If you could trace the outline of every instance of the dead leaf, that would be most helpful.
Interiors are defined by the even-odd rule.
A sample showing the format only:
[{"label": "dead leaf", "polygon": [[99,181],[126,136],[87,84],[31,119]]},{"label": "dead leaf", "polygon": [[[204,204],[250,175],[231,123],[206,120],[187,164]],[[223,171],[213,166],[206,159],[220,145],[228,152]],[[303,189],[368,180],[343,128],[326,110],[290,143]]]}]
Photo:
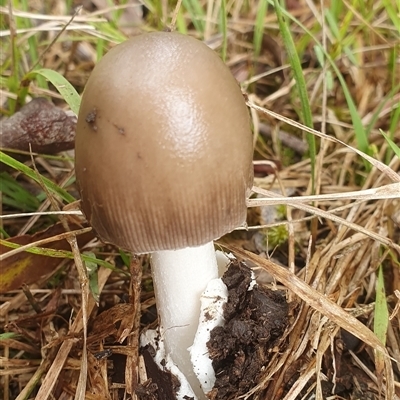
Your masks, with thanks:
[{"label": "dead leaf", "polygon": [[[134,314],[134,305],[127,303],[120,303],[105,311],[98,315],[94,321],[93,328],[89,334],[88,343],[94,343],[104,339],[105,338],[111,336],[121,336],[117,327],[117,322],[121,322],[121,326],[132,329],[132,321]],[[123,327],[121,331],[124,331]]]},{"label": "dead leaf", "polygon": [[[24,284],[28,285],[36,282],[45,276],[55,271],[55,270],[60,263],[60,259],[26,252],[20,252],[2,260],[0,264],[0,293],[18,289]],[[60,222],[44,231],[39,232],[33,235],[23,235],[10,238],[6,241],[20,245],[24,245],[48,238],[55,237],[55,241],[48,244],[46,248],[58,250],[70,250],[70,246],[65,239],[59,240],[57,236],[66,233]],[[87,232],[77,237],[79,246],[82,246],[94,238],[93,232]],[[0,254],[4,254],[14,249],[0,244]],[[71,230],[79,229],[79,226],[70,224]]]},{"label": "dead leaf", "polygon": [[0,148],[26,151],[30,151],[30,145],[33,152],[51,154],[56,153],[74,148],[75,130],[77,118],[69,115],[44,98],[35,98],[12,116],[1,120],[0,143]]}]

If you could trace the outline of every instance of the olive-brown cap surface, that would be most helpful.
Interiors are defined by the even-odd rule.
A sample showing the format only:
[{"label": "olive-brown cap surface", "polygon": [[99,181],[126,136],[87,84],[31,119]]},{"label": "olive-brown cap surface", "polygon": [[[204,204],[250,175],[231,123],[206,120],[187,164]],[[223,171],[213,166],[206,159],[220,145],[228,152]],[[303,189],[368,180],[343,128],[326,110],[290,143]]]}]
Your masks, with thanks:
[{"label": "olive-brown cap surface", "polygon": [[229,70],[215,53],[199,40],[177,33],[157,32],[134,37],[110,50],[96,66],[87,83],[82,99],[78,120],[76,139],[76,173],[84,214],[101,239],[133,252],[140,253],[199,246],[221,236],[244,223],[246,218],[246,199],[252,183],[252,139],[248,111],[239,87]]}]

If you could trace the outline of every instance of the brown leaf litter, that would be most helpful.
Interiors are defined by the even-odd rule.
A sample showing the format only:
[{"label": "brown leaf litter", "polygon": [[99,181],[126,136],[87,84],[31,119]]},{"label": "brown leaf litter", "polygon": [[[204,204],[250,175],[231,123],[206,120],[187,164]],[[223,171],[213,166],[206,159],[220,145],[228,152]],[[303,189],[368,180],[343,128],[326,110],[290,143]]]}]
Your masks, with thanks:
[{"label": "brown leaf litter", "polygon": [[3,118],[0,125],[1,129],[0,134],[0,147],[4,149],[19,150],[27,152],[31,151],[36,153],[53,154],[74,148],[75,130],[77,118],[73,115],[69,115],[61,109],[44,98],[35,98],[24,106],[17,112],[9,118]]},{"label": "brown leaf litter", "polygon": [[[400,280],[398,247],[400,242],[399,198],[358,199],[339,197],[306,203],[287,202],[282,220],[271,224],[260,219],[257,208],[249,210],[249,230],[236,232],[223,240],[239,259],[245,261],[257,274],[260,293],[283,293],[289,301],[288,327],[270,348],[259,351],[263,362],[252,377],[246,375],[246,362],[250,363],[249,346],[238,351],[238,338],[231,334],[253,324],[253,308],[240,309],[248,319],[231,322],[232,329],[215,336],[217,365],[221,372],[217,396],[235,397],[231,379],[249,384],[242,392],[243,398],[253,400],[395,399],[400,397]],[[305,152],[305,131],[317,135],[319,147],[316,171],[317,193],[330,195],[381,188],[399,181],[400,162],[378,129],[391,130],[393,142],[400,144],[400,128],[389,126],[398,106],[399,94],[391,92],[400,78],[398,64],[389,72],[399,39],[388,15],[378,2],[370,21],[363,20],[347,1],[342,4],[350,24],[347,38],[355,41],[346,48],[353,59],[344,50],[346,43],[334,36],[326,23],[324,33],[316,28],[323,13],[318,4],[301,0],[288,2],[291,13],[323,42],[344,77],[368,137],[371,164],[367,167],[357,148],[353,122],[340,84],[328,65],[320,66],[313,43],[307,41],[303,30],[296,25],[291,26],[295,42],[303,45],[301,62],[306,79],[315,127],[322,133],[299,125],[299,100],[273,13],[267,12],[261,56],[255,61],[251,50],[257,2],[250,2],[248,11],[241,9],[237,0],[231,3],[228,34],[228,65],[247,90],[255,134],[255,158],[259,161],[255,183],[261,190],[298,197],[309,195],[311,166]],[[0,396],[8,400],[29,398],[67,400],[74,398],[78,389],[86,399],[155,399],[160,384],[148,378],[152,375],[148,354],[137,355],[139,329],[138,308],[142,311],[141,329],[157,324],[148,257],[140,257],[131,264],[113,248],[92,239],[78,244],[81,251],[89,250],[116,267],[112,270],[100,267],[98,271],[100,298],[99,304],[89,295],[86,309],[88,330],[86,348],[83,339],[82,287],[73,261],[20,253],[15,255],[17,264],[26,263],[21,276],[0,297],[0,332],[14,335],[0,340]],[[152,21],[161,17],[151,13],[146,23],[132,2],[126,5],[134,15],[135,24],[129,26],[130,14],[123,9],[103,8],[106,1],[86,1],[83,13],[44,55],[43,66],[59,71],[81,92],[96,59],[96,43],[101,38],[107,51],[115,43],[98,27],[115,11],[121,11],[125,25],[122,31],[130,35],[149,28]],[[30,127],[37,133],[37,116],[29,116],[29,108],[41,103],[50,116],[44,130],[57,140],[53,143],[40,142],[37,151],[52,152],[71,142],[73,118],[69,119],[62,110],[35,99],[13,117],[22,138],[11,135],[10,147],[26,146]],[[55,35],[55,28],[63,27],[70,18],[64,2],[57,0],[45,5],[53,21],[41,20],[44,8],[42,2],[30,1],[28,18],[19,9],[6,16],[12,25],[16,18],[27,18],[35,24],[26,34],[16,34],[17,43],[27,47],[27,37],[38,39],[38,52],[42,53]],[[375,289],[378,267],[384,270],[386,297],[390,317],[385,347],[373,334],[375,313]],[[54,221],[37,217],[2,221],[4,230],[16,236],[15,242],[21,244],[39,240],[42,230]],[[63,186],[73,176],[71,161],[49,160],[33,155],[41,173]],[[287,231],[287,241],[273,248],[255,246],[254,232],[273,229],[282,224]],[[206,18],[204,39],[218,51],[222,43],[217,20]],[[32,81],[29,90],[31,97],[48,96],[60,105],[60,96],[51,87],[47,91]],[[377,349],[384,355],[385,369],[383,377],[375,364]],[[15,171],[12,176],[32,191],[32,181]],[[57,227],[42,236],[59,244]],[[191,35],[193,26],[188,13],[182,13],[182,19]],[[310,243],[312,220],[318,219],[315,243]],[[253,304],[246,291],[238,305]],[[169,377],[164,386],[174,390],[175,378]],[[218,2],[206,2],[218,16]],[[2,214],[15,213],[12,207],[3,207]],[[14,101],[14,94],[3,90],[1,94]],[[31,67],[29,58],[23,58],[24,70]],[[50,202],[45,200],[38,211],[46,211]],[[222,359],[223,353],[235,361],[230,364]],[[66,129],[60,127],[59,118],[66,122]],[[81,378],[81,371],[87,371],[85,383]],[[5,72],[6,79],[13,74],[11,68]],[[16,287],[28,282],[23,291]],[[261,333],[251,338],[261,341]],[[161,14],[167,20],[167,7]],[[6,50],[3,58],[12,59]],[[246,342],[247,335],[237,335]]]},{"label": "brown leaf litter", "polygon": [[[44,246],[45,249],[60,250],[70,250],[70,246],[64,237],[72,235],[72,232],[66,232],[62,225],[59,223],[50,227],[44,231],[38,232],[32,235],[22,235],[10,238],[0,244],[0,293],[4,293],[10,291],[20,288],[23,284],[28,285],[42,281],[42,278],[54,273],[60,264],[60,258],[50,257],[43,255],[20,251],[19,249],[12,251],[12,248],[6,246],[7,242],[25,247],[26,250],[33,247]],[[72,231],[77,230],[74,234],[78,234],[78,243],[82,247],[87,243],[94,238],[93,232],[84,232],[80,231],[81,227],[70,223],[70,228]],[[36,267],[40,264],[40,268]]]}]

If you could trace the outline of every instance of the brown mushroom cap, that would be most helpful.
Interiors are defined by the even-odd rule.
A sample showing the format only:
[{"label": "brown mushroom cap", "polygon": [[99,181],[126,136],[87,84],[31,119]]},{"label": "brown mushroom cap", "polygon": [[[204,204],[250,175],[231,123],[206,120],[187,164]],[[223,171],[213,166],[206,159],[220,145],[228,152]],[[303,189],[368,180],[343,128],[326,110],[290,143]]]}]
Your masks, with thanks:
[{"label": "brown mushroom cap", "polygon": [[76,139],[76,176],[81,195],[83,212],[101,239],[133,252],[139,253],[199,246],[223,235],[244,223],[246,218],[246,199],[252,183],[252,139],[248,111],[238,84],[217,54],[200,41],[178,33],[156,32],[135,37],[117,46],[107,53],[94,69],[85,87],[78,119]]}]

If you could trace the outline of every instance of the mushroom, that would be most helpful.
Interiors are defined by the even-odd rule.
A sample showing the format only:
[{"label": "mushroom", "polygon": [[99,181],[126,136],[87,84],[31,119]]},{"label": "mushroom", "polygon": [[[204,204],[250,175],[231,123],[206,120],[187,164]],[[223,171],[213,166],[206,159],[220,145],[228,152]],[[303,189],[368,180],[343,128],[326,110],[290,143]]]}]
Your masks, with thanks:
[{"label": "mushroom", "polygon": [[75,155],[76,177],[80,192],[83,212],[101,240],[137,254],[150,253],[155,294],[160,321],[160,330],[167,351],[179,368],[188,378],[197,394],[199,385],[195,380],[187,348],[192,345],[199,319],[201,294],[208,282],[218,276],[213,240],[246,223],[246,202],[252,183],[253,174],[252,163],[253,145],[248,111],[238,84],[218,55],[198,40],[175,32],[152,32],[135,37],[111,49],[95,67],[84,90],[77,125]]}]

